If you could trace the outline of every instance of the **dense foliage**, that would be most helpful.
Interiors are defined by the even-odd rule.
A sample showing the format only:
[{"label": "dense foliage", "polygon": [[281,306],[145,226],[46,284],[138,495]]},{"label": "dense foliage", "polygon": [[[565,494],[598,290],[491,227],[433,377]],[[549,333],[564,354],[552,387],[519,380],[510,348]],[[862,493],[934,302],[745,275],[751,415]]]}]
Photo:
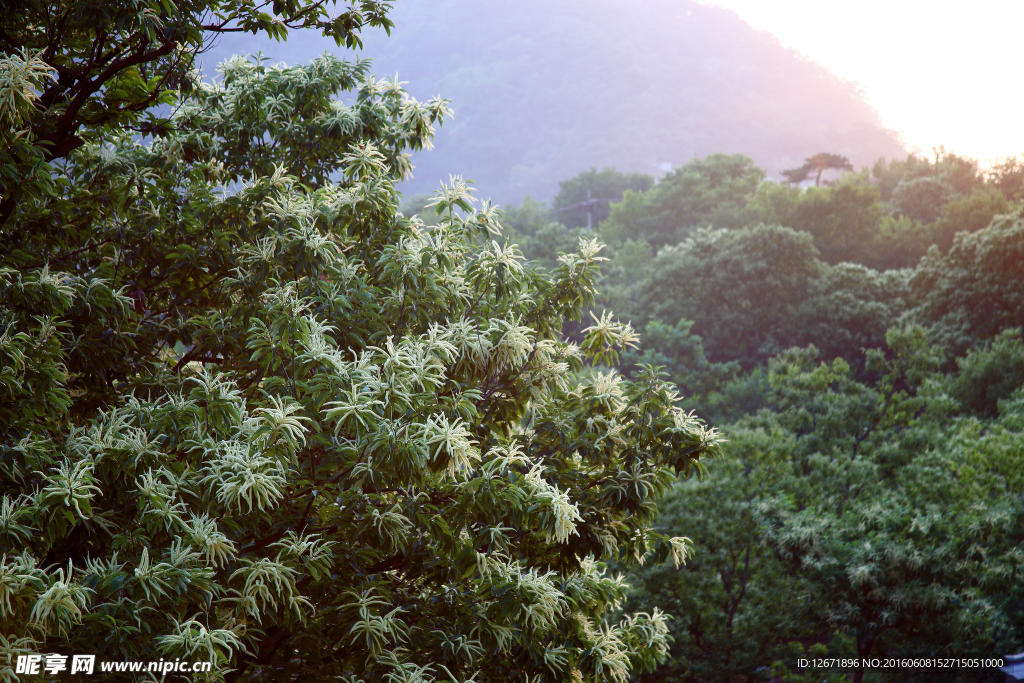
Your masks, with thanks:
[{"label": "dense foliage", "polygon": [[171,105],[179,93],[187,93],[194,87],[194,59],[213,35],[237,32],[264,33],[279,40],[287,36],[289,29],[317,28],[340,45],[359,46],[364,26],[391,28],[386,13],[390,5],[380,0],[362,0],[340,12],[330,12],[326,2],[291,0],[275,2],[272,15],[262,3],[228,0],[198,0],[193,2],[165,3],[40,2],[36,0],[12,0],[0,15],[0,48],[5,56],[3,72],[3,148],[0,175],[5,190],[0,205],[0,223],[7,222],[19,200],[37,197],[49,180],[40,170],[40,162],[61,159],[84,144],[95,131],[152,133],[167,130],[168,122],[156,105]]},{"label": "dense foliage", "polygon": [[649,192],[630,192],[612,209],[610,217],[602,226],[602,235],[614,243],[629,238],[642,237],[656,247],[676,243],[696,228],[705,227],[741,227],[745,219],[743,211],[747,198],[759,185],[764,178],[764,171],[754,166],[752,160],[742,155],[727,155],[718,153],[703,159],[696,159],[670,172]]},{"label": "dense foliage", "polygon": [[559,181],[560,189],[552,201],[552,209],[558,216],[559,222],[570,228],[581,227],[596,228],[599,223],[608,217],[611,205],[621,201],[625,192],[646,192],[654,186],[654,178],[646,174],[638,173],[621,173],[612,168],[607,168],[600,171],[594,169],[581,173],[567,180]]},{"label": "dense foliage", "polygon": [[[212,659],[214,680],[483,680],[618,681],[664,660],[668,644],[664,614],[619,612],[627,585],[603,571],[603,561],[684,561],[688,542],[652,531],[658,497],[719,449],[716,432],[679,407],[674,387],[649,370],[630,380],[591,364],[611,363],[637,339],[629,326],[599,315],[574,344],[561,338],[564,320],[581,320],[594,301],[601,244],[583,239],[548,272],[524,263],[518,251],[490,239],[500,231],[494,208],[477,203],[457,177],[433,199],[433,226],[401,214],[395,184],[409,172],[408,152],[425,146],[448,111],[446,101],[416,102],[396,82],[374,80],[366,62],[347,63],[328,57],[290,69],[239,58],[222,65],[217,85],[190,78],[187,89],[172,90],[170,81],[136,83],[179,105],[141,140],[133,116],[77,119],[77,146],[56,157],[43,133],[65,105],[39,96],[81,46],[57,37],[48,50],[3,53],[0,129],[5,137],[4,197],[14,202],[0,229],[4,251],[0,279],[0,678],[14,681],[14,656],[33,652],[94,653],[102,660]],[[197,7],[156,3],[120,13],[116,32],[163,31],[182,21],[194,46],[207,28],[195,18],[207,9],[238,26],[277,31],[288,13],[316,18],[323,4],[277,3],[277,19],[244,2]],[[108,44],[115,37],[89,16],[68,18],[71,34]],[[53,9],[33,4],[21,32],[45,31]],[[110,82],[88,107],[116,107]],[[367,2],[350,23],[376,22]],[[180,48],[182,37],[169,32],[161,38]]]},{"label": "dense foliage", "polygon": [[[716,155],[679,168],[645,193],[628,194],[599,228],[611,245],[598,304],[623,312],[643,331],[644,347],[624,353],[620,367],[628,374],[648,363],[661,366],[685,393],[684,404],[700,406],[727,435],[726,456],[710,465],[706,479],[691,477],[673,489],[659,522],[662,532],[693,537],[695,553],[682,570],[660,565],[636,570],[630,606],[642,610],[657,606],[672,616],[670,662],[641,680],[664,681],[1002,680],[993,670],[901,671],[800,669],[800,657],[954,656],[991,657],[1019,651],[1024,641],[1021,584],[1024,561],[1024,400],[1024,212],[1019,205],[1019,165],[1011,160],[982,173],[973,161],[939,153],[934,162],[912,157],[807,188],[765,181],[745,158]],[[553,246],[573,234],[535,202],[528,210]],[[730,167],[749,174],[717,172]],[[526,205],[508,213],[520,218]]]},{"label": "dense foliage", "polygon": [[[879,373],[875,382],[856,382],[844,360],[818,364],[814,347],[790,350],[769,362],[765,407],[726,426],[730,441],[726,459],[704,481],[690,480],[675,491],[662,519],[663,529],[693,533],[696,555],[681,573],[655,568],[643,571],[643,591],[636,596],[634,606],[656,604],[677,617],[672,623],[676,646],[671,664],[658,673],[684,680],[757,680],[760,666],[798,681],[797,656],[998,656],[1018,650],[1023,626],[1018,604],[1024,530],[1020,460],[1024,451],[1024,377],[1018,374],[1014,394],[1004,385],[996,416],[980,416],[971,409],[971,392],[955,385],[985,386],[975,373],[963,372],[955,379],[936,372],[942,353],[928,345],[922,327],[889,333],[888,359],[878,350],[871,359]],[[969,363],[976,368],[1022,348],[1020,330],[1012,330],[998,348],[977,353]],[[992,671],[928,672],[928,680],[976,680]]]},{"label": "dense foliage", "polygon": [[[212,84],[191,68],[212,34],[250,30],[284,38],[288,28],[315,27],[349,47],[359,44],[363,27],[390,27],[387,3],[362,2],[332,16],[322,2],[23,4],[0,14],[0,182],[0,680],[15,681],[14,658],[34,652],[95,653],[103,660],[210,659],[212,680],[480,681],[675,681],[992,680],[992,670],[815,670],[799,666],[799,657],[996,656],[1020,649],[1024,636],[1024,171],[1016,159],[982,171],[974,161],[949,154],[887,162],[809,187],[773,182],[746,156],[719,154],[693,159],[660,179],[606,169],[565,180],[553,208],[530,200],[501,214],[455,176],[434,195],[404,202],[396,187],[450,112],[447,100],[416,101],[394,80],[375,80],[367,62],[324,57],[300,67],[268,66],[261,58],[229,60]],[[822,153],[790,179],[848,166],[838,154]],[[596,231],[586,229],[586,210],[607,199],[611,205]],[[693,406],[728,433],[728,443],[690,411]]]}]

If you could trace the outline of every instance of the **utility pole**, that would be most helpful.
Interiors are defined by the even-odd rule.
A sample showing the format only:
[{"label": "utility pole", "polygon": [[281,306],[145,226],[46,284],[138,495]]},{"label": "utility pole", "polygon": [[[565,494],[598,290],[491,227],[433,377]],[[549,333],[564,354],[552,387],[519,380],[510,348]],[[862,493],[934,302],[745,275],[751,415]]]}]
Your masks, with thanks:
[{"label": "utility pole", "polygon": [[593,211],[593,207],[601,203],[611,204],[611,200],[605,199],[592,199],[591,194],[591,190],[587,189],[587,200],[556,210],[556,212],[560,212],[578,208],[586,208],[587,212],[587,230],[593,232],[593,220],[592,215]]}]

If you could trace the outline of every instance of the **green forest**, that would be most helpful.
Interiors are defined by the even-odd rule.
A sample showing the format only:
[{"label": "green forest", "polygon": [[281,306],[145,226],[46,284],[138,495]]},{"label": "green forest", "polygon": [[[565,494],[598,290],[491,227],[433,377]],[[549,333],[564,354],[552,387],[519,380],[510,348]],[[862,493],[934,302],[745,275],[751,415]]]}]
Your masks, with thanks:
[{"label": "green forest", "polygon": [[416,100],[397,78],[375,78],[370,61],[326,55],[295,67],[233,56],[208,80],[196,65],[213,40],[232,31],[279,39],[309,29],[330,37],[343,54],[396,29],[388,2],[204,0],[125,3],[16,1],[0,13],[0,682],[73,680],[340,681],[347,683],[649,683],[1003,681],[1001,658],[1024,647],[1024,162],[1011,157],[989,168],[942,149],[854,167],[840,148],[822,149],[775,181],[748,156],[728,151],[697,156],[660,177],[597,167],[561,181],[551,200],[497,207],[456,169],[437,193],[405,196],[398,188],[453,113],[448,99]]},{"label": "green forest", "polygon": [[[529,201],[505,211],[504,232],[538,267],[549,268],[587,232],[578,205],[587,193],[622,197],[604,210],[597,230],[608,246],[595,311],[613,310],[639,330],[640,348],[627,350],[617,367],[627,378],[655,365],[679,388],[685,406],[710,420],[725,435],[724,456],[673,488],[661,508],[660,529],[692,538],[694,554],[683,569],[651,565],[632,570],[630,606],[666,610],[674,643],[668,662],[643,681],[821,680],[821,672],[798,672],[798,657],[959,656],[1018,651],[1024,634],[1021,564],[1024,439],[1024,167],[1013,159],[983,173],[976,162],[939,151],[933,159],[881,160],[870,169],[847,173],[827,187],[772,182],[745,156],[717,154],[694,160],[659,180],[595,169],[564,181],[551,207]],[[976,672],[929,672],[922,680],[987,680]]]}]

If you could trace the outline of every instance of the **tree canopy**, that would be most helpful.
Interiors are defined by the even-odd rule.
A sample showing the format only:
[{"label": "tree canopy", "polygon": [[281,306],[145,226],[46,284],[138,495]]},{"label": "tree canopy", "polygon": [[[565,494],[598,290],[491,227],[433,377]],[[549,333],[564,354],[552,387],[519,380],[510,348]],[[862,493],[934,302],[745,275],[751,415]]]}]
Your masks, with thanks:
[{"label": "tree canopy", "polygon": [[612,204],[620,201],[626,191],[645,192],[654,186],[654,177],[640,173],[621,173],[612,168],[603,168],[600,172],[593,168],[559,183],[559,191],[552,200],[552,208],[561,223],[569,227],[590,227],[595,230],[599,223],[607,218]]},{"label": "tree canopy", "polygon": [[[623,681],[664,659],[668,644],[663,612],[619,612],[627,586],[604,571],[604,562],[684,561],[689,542],[654,531],[657,502],[678,475],[692,473],[720,451],[718,433],[681,408],[673,386],[651,369],[629,381],[606,367],[638,337],[608,313],[582,324],[579,345],[562,339],[563,322],[583,319],[595,296],[602,245],[583,239],[548,272],[524,263],[515,246],[498,243],[498,214],[456,177],[433,198],[434,226],[402,214],[395,183],[409,172],[408,151],[425,146],[449,111],[446,100],[417,103],[396,82],[373,79],[366,64],[325,57],[302,67],[276,67],[240,58],[224,64],[217,85],[193,78],[187,90],[160,79],[146,88],[175,96],[176,109],[141,139],[134,114],[99,120],[79,116],[75,148],[48,157],[43,130],[65,104],[39,99],[55,69],[44,52],[5,52],[2,63],[5,141],[17,145],[5,161],[4,198],[18,195],[1,230],[5,252],[0,270],[0,650],[0,677],[13,679],[11,656],[34,652],[95,653],[104,660],[213,660],[212,680],[477,680]],[[198,47],[206,8],[244,27],[282,32],[281,22],[318,21],[320,4],[265,7],[231,3],[207,7],[146,5],[124,31],[163,31],[181,18],[192,34],[159,34],[176,45]],[[386,19],[368,2],[324,29],[341,34]],[[43,21],[25,21],[24,32],[45,32],[54,18],[40,5]],[[109,86],[86,103],[101,112]]]},{"label": "tree canopy", "polygon": [[[643,330],[644,348],[623,353],[619,366],[627,376],[639,374],[646,362],[660,365],[729,440],[704,478],[692,476],[674,486],[656,524],[663,534],[689,534],[696,550],[686,566],[635,566],[627,609],[662,609],[671,614],[668,659],[656,672],[639,675],[645,681],[957,681],[995,681],[998,670],[806,668],[799,661],[815,657],[995,657],[1018,650],[1024,631],[1020,581],[1024,543],[1024,483],[1021,479],[1024,370],[1020,307],[1024,215],[1014,190],[1015,164],[1008,162],[983,172],[974,161],[939,152],[933,161],[911,157],[845,175],[832,185],[804,188],[762,180],[736,185],[719,197],[713,183],[696,181],[723,156],[687,168],[690,183],[667,177],[644,193],[628,193],[600,228],[611,244],[597,307],[612,307]],[[730,213],[720,227],[680,228],[679,215],[703,204]],[[548,220],[543,230],[548,246],[564,245],[573,232]]]},{"label": "tree canopy", "polygon": [[0,224],[6,222],[23,191],[32,194],[34,183],[45,182],[38,173],[39,161],[61,159],[101,131],[112,134],[136,133],[151,134],[166,130],[168,122],[157,105],[171,105],[195,86],[194,59],[214,35],[233,32],[262,32],[279,41],[287,37],[289,29],[317,28],[341,45],[360,46],[363,27],[392,27],[386,13],[391,4],[378,0],[362,0],[339,13],[329,11],[327,3],[302,0],[275,2],[270,13],[266,3],[207,0],[179,3],[146,2],[133,5],[92,2],[57,3],[15,0],[0,15],[0,47],[4,54],[5,115],[4,150],[0,159],[6,191],[0,205]]},{"label": "tree canopy", "polygon": [[656,248],[677,243],[696,228],[717,227],[741,227],[744,223],[744,210],[748,196],[754,192],[765,176],[765,172],[755,166],[750,158],[740,154],[732,155],[717,153],[702,159],[694,159],[667,174],[648,192],[627,191],[621,202],[613,206],[609,218],[601,226],[601,235],[612,243],[631,238],[643,238]]},{"label": "tree canopy", "polygon": [[805,160],[804,164],[798,168],[782,171],[783,176],[791,183],[802,183],[813,175],[815,179],[815,187],[820,186],[822,174],[828,170],[852,171],[853,167],[849,160],[844,156],[832,153],[818,153]]}]

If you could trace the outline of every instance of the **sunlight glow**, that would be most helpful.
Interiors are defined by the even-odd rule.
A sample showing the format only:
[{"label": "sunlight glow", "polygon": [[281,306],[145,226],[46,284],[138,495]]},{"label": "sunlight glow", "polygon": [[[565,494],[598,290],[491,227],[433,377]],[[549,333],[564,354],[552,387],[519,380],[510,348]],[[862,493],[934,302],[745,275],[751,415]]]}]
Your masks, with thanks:
[{"label": "sunlight glow", "polygon": [[753,26],[773,33],[784,46],[793,48],[839,75],[861,85],[868,101],[879,111],[886,126],[901,133],[910,150],[929,156],[934,147],[943,146],[948,151],[978,159],[982,164],[1024,152],[1024,125],[1020,125],[1024,94],[1018,81],[1023,56],[1019,34],[1024,21],[1024,3],[1013,0],[978,0],[972,3],[911,0],[860,0],[856,2],[823,2],[819,0],[697,0],[732,10]]}]

